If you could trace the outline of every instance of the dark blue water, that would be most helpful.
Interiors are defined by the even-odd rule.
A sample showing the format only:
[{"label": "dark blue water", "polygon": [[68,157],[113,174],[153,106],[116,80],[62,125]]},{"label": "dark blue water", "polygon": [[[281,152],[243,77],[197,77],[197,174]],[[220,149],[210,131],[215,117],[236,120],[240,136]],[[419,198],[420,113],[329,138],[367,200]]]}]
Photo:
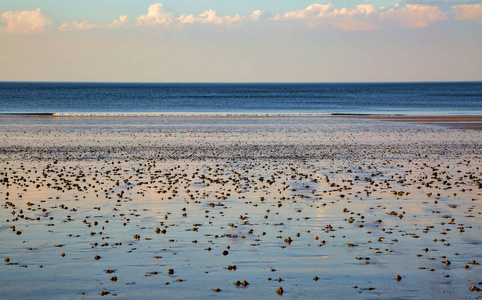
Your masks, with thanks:
[{"label": "dark blue water", "polygon": [[167,113],[190,114],[208,113],[223,114],[353,114],[456,115],[482,115],[482,82],[448,83],[351,83],[265,84],[201,84],[127,83],[43,83],[0,82],[0,114],[31,114],[48,113],[73,114],[163,114]]}]

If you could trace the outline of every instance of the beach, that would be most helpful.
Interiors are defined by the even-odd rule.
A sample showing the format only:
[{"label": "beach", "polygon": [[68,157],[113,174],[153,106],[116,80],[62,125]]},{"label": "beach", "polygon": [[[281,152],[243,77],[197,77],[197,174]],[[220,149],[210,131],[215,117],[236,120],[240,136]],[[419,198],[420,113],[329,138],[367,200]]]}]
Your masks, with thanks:
[{"label": "beach", "polygon": [[480,116],[448,117],[282,117],[142,117],[2,116],[0,120],[0,197],[3,207],[0,211],[1,299],[88,299],[102,297],[123,299],[142,298],[270,298],[423,299],[473,299],[480,297],[482,288],[481,145]]},{"label": "beach", "polygon": [[465,115],[467,116],[368,116],[367,118],[377,119],[380,120],[398,122],[409,122],[421,124],[426,124],[443,126],[452,128],[467,129],[478,130],[482,130],[482,116],[475,115],[477,116]]}]

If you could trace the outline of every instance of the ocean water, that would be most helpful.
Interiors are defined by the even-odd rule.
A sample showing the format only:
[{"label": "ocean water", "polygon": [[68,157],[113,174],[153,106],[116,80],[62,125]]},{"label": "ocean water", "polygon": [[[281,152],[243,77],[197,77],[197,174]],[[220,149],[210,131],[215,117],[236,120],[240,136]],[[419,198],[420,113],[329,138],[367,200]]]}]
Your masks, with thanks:
[{"label": "ocean water", "polygon": [[21,114],[97,115],[129,115],[144,114],[153,115],[176,114],[184,115],[195,114],[276,114],[307,114],[322,115],[345,114],[455,115],[482,115],[482,82],[432,83],[296,83],[289,84],[271,83],[245,84],[175,83],[44,83],[22,82],[0,82],[0,115]]}]

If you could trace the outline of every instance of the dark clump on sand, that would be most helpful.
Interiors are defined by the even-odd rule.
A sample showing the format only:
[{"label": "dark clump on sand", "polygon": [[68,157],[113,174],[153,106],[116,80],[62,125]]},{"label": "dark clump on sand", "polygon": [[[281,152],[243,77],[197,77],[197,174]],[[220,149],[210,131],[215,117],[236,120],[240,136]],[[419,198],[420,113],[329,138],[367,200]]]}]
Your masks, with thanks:
[{"label": "dark clump on sand", "polygon": [[471,297],[480,290],[481,266],[481,136],[476,132],[393,125],[377,127],[371,124],[351,127],[337,123],[339,131],[319,123],[288,124],[284,127],[261,124],[235,124],[228,128],[199,121],[199,128],[171,127],[154,128],[153,124],[143,124],[134,130],[121,127],[93,130],[75,126],[53,130],[40,130],[33,127],[22,130],[3,130],[0,147],[0,223],[1,250],[5,259],[0,274],[5,280],[0,295],[24,298],[45,285],[39,292],[45,299],[60,281],[71,288],[63,288],[55,296],[70,298],[80,295],[134,297],[199,298],[218,296],[232,298],[311,297],[335,298],[342,289],[348,298],[423,298]]}]

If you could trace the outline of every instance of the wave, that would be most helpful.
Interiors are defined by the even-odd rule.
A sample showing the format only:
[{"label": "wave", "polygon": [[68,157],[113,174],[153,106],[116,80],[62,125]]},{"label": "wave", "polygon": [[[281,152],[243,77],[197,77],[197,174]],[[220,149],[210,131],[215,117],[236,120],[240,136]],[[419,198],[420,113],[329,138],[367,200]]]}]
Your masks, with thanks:
[{"label": "wave", "polygon": [[5,116],[12,116],[41,117],[105,117],[137,117],[170,118],[229,118],[239,118],[274,117],[317,117],[340,116],[392,116],[397,114],[386,114],[364,113],[53,113],[49,112],[41,113],[17,113],[0,113],[0,117]]},{"label": "wave", "polygon": [[374,114],[365,114],[343,113],[56,113],[52,116],[59,117],[178,117],[208,117],[212,118],[221,117],[282,117],[311,117],[334,116],[369,116]]}]

